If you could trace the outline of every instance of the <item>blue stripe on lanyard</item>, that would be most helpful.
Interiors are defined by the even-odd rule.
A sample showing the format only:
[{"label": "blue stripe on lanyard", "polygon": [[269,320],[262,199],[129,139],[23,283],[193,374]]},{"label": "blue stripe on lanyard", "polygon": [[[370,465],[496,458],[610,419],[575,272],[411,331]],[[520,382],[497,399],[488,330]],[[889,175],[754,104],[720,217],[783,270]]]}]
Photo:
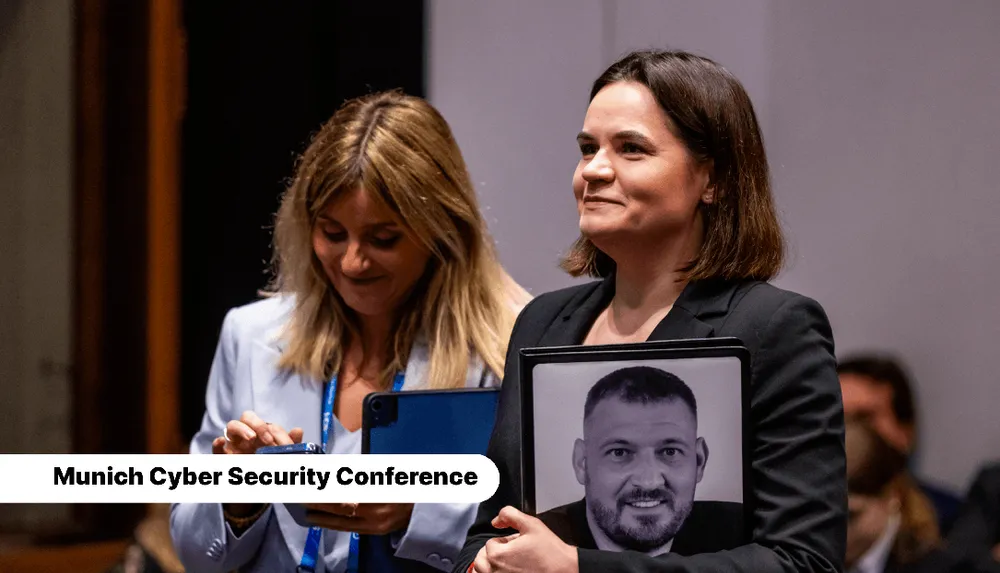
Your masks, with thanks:
[{"label": "blue stripe on lanyard", "polygon": [[[337,387],[337,377],[335,376],[325,385],[323,407],[321,414],[321,436],[323,451],[327,452],[330,426],[332,419]],[[321,538],[322,528],[316,527],[310,527],[308,534],[303,555],[296,572],[314,573],[316,566]],[[359,547],[360,535],[351,532],[348,558],[347,573],[357,573],[359,565]],[[404,382],[404,375],[401,371],[394,376],[392,392],[400,392]]]}]

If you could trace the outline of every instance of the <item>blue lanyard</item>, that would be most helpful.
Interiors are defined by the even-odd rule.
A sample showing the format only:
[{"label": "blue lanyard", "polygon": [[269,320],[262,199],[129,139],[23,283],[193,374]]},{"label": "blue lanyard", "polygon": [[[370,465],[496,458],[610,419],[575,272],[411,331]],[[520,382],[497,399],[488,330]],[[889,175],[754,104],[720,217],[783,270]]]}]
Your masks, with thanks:
[{"label": "blue lanyard", "polygon": [[[321,440],[324,453],[327,452],[327,448],[337,387],[337,377],[335,376],[325,385],[323,407],[321,414]],[[297,571],[311,573],[315,571],[320,546],[322,528],[312,526],[309,530],[303,555]],[[347,573],[358,573],[360,535],[356,533],[351,533],[347,569]],[[404,374],[400,372],[394,376],[392,392],[400,392],[404,382]]]}]

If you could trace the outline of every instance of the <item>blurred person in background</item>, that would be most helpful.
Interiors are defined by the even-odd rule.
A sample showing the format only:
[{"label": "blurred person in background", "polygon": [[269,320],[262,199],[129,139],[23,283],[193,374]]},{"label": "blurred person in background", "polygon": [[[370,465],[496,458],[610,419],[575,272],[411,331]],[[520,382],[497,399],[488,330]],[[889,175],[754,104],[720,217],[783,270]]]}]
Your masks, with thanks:
[{"label": "blurred person in background", "polygon": [[[518,311],[528,298],[499,265],[463,159],[446,120],[425,100],[388,91],[347,102],[318,132],[298,162],[294,178],[284,196],[274,225],[276,279],[269,297],[227,313],[208,383],[205,416],[190,446],[193,454],[252,454],[262,446],[321,441],[321,413],[332,413],[326,453],[360,454],[363,398],[374,391],[497,386],[504,368],[507,342]],[[475,514],[475,504],[306,504],[312,529],[298,525],[283,504],[177,504],[172,507],[171,532],[181,561],[191,572],[285,572],[301,567],[343,572],[357,544],[351,533],[382,536],[395,558],[406,559],[406,570],[449,570]]]},{"label": "blurred person in background", "polygon": [[[873,354],[859,354],[839,361],[838,368],[843,397],[845,416],[866,418],[873,429],[885,440],[896,448],[912,456],[917,444],[918,424],[914,389],[910,379],[901,363],[891,357]],[[955,494],[918,478],[908,471],[906,479],[911,479],[931,503],[940,531],[947,534],[961,504],[960,498]]]},{"label": "blurred person in background", "polygon": [[907,454],[888,442],[863,418],[849,418],[846,422],[845,438],[849,497],[849,515],[846,560],[847,573],[973,573],[987,571],[977,560],[946,548],[942,542],[932,513],[925,497],[906,475]]},{"label": "blurred person in background", "polygon": [[977,555],[991,560],[996,564],[995,569],[1000,573],[1000,461],[983,466],[975,477],[967,494],[966,500],[948,535],[948,541],[956,549],[971,555]]}]

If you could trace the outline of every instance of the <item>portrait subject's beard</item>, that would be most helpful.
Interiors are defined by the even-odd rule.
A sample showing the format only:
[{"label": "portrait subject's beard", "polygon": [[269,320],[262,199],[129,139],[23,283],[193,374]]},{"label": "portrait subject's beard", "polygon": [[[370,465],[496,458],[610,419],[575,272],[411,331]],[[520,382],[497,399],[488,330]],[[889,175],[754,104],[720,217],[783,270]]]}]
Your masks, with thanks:
[{"label": "portrait subject's beard", "polygon": [[[646,491],[634,490],[618,499],[614,508],[602,504],[596,500],[587,498],[587,504],[597,524],[608,538],[625,549],[646,552],[662,547],[674,538],[689,515],[693,505],[693,500],[680,501],[670,492],[664,489]],[[636,523],[626,523],[623,519],[623,513],[632,503],[651,503],[660,502],[660,506],[654,511],[633,516],[630,520]]]}]

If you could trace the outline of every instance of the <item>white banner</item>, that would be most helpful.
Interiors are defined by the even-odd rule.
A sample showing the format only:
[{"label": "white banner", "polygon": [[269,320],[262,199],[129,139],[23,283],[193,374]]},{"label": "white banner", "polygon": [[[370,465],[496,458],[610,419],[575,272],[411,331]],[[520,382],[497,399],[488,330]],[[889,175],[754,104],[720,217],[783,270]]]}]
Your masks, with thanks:
[{"label": "white banner", "polygon": [[339,502],[362,503],[476,503],[490,498],[499,486],[499,472],[491,460],[480,455],[196,455],[0,454],[0,503],[316,503]]}]

